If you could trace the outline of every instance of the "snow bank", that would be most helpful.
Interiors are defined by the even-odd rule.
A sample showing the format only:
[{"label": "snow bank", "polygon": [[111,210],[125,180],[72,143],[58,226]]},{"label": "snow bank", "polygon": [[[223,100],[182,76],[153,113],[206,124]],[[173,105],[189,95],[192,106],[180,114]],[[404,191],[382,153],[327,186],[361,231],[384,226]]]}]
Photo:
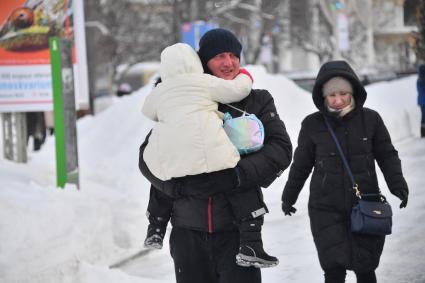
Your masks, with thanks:
[{"label": "snow bank", "polygon": [[[150,90],[150,85],[130,95],[115,100],[113,105],[95,117],[86,117],[78,121],[78,141],[81,187],[80,192],[71,186],[63,189],[56,189],[54,138],[50,136],[40,152],[31,152],[28,164],[16,164],[0,158],[0,282],[166,282],[173,281],[173,269],[166,242],[164,249],[144,259],[143,265],[129,268],[125,271],[140,277],[135,277],[108,267],[118,259],[141,248],[147,224],[145,215],[149,184],[140,174],[137,167],[139,146],[152,126],[152,122],[143,117],[140,111],[145,96]],[[280,194],[286,179],[287,172],[264,193],[271,212],[266,218],[264,233],[265,245],[283,260],[280,266],[263,272],[265,282],[276,282],[285,279],[289,282],[312,282],[321,274],[309,230],[306,203],[308,190],[304,190],[298,204],[299,212],[290,219],[283,217],[280,211]],[[366,106],[377,110],[382,116],[394,140],[403,142],[419,135],[419,111],[416,105],[415,75],[401,80],[367,86],[368,98]],[[284,76],[267,74],[263,67],[249,66],[248,68],[255,80],[254,87],[268,89],[274,97],[279,114],[285,123],[295,147],[301,121],[308,114],[316,110],[309,93],[301,89]],[[420,147],[415,155],[424,157],[425,153]],[[423,187],[423,180],[416,180],[415,185]]]}]

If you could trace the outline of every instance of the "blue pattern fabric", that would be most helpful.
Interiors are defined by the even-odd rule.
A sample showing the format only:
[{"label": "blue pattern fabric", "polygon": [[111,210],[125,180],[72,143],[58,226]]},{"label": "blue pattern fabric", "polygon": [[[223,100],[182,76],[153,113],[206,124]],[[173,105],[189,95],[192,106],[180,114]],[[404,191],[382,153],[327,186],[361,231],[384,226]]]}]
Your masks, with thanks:
[{"label": "blue pattern fabric", "polygon": [[263,123],[253,114],[245,114],[239,117],[233,118],[230,113],[225,113],[223,126],[226,133],[231,141],[237,149],[241,155],[251,153],[260,150],[263,146],[265,133]]}]

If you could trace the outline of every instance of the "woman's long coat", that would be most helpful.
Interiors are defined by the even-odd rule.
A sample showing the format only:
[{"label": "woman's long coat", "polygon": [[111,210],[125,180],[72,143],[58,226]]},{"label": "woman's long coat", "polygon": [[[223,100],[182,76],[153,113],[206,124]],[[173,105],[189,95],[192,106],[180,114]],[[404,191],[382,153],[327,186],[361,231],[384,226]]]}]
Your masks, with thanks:
[{"label": "woman's long coat", "polygon": [[[334,142],[326,126],[323,115],[327,116],[339,140],[347,158],[355,179],[362,193],[377,193],[379,189],[375,167],[375,159],[383,172],[389,188],[391,192],[397,189],[407,189],[407,185],[402,174],[401,163],[397,152],[393,146],[388,132],[381,118],[377,112],[363,107],[367,94],[354,72],[345,61],[334,61],[324,65],[319,72],[313,91],[313,100],[319,111],[308,116],[303,121],[288,180],[283,192],[282,201],[290,205],[294,204],[312,169],[314,169],[310,185],[310,193],[308,205],[311,229],[321,265],[323,269],[339,267],[357,271],[373,270],[378,266],[380,257],[383,249],[385,237],[353,234],[350,229],[350,217],[351,209],[356,200],[350,179],[347,174]],[[322,95],[322,87],[325,82],[334,76],[341,76],[349,80],[353,86],[353,94],[356,104],[355,109],[341,118],[333,116],[324,108],[324,99]]]}]

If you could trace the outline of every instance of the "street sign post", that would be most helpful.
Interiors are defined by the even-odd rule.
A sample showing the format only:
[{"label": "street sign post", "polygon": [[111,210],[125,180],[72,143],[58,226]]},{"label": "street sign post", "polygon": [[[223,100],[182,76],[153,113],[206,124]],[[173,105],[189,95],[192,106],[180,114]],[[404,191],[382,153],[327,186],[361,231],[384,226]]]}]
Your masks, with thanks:
[{"label": "street sign post", "polygon": [[76,113],[74,87],[72,65],[72,49],[71,40],[64,38],[52,37],[49,42],[50,50],[53,96],[53,100],[56,148],[57,182],[58,187],[64,188],[65,183],[71,183],[79,186],[78,155],[77,144],[76,121]]}]

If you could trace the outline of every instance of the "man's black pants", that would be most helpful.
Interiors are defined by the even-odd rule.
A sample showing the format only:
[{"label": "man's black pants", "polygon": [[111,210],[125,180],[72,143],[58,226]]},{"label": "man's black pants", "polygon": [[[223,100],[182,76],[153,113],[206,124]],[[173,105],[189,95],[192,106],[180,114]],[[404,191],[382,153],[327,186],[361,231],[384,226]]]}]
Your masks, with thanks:
[{"label": "man's black pants", "polygon": [[[341,267],[337,268],[325,270],[325,283],[343,283],[345,282],[346,272],[345,268]],[[370,271],[361,273],[355,271],[355,274],[357,279],[357,283],[376,283],[377,281],[374,269]]]},{"label": "man's black pants", "polygon": [[235,259],[239,246],[239,234],[237,231],[219,232],[210,233],[186,229],[177,227],[173,227],[170,237],[170,252],[174,261],[176,278],[177,283],[261,283],[261,270],[253,267],[241,267],[236,264]]}]

